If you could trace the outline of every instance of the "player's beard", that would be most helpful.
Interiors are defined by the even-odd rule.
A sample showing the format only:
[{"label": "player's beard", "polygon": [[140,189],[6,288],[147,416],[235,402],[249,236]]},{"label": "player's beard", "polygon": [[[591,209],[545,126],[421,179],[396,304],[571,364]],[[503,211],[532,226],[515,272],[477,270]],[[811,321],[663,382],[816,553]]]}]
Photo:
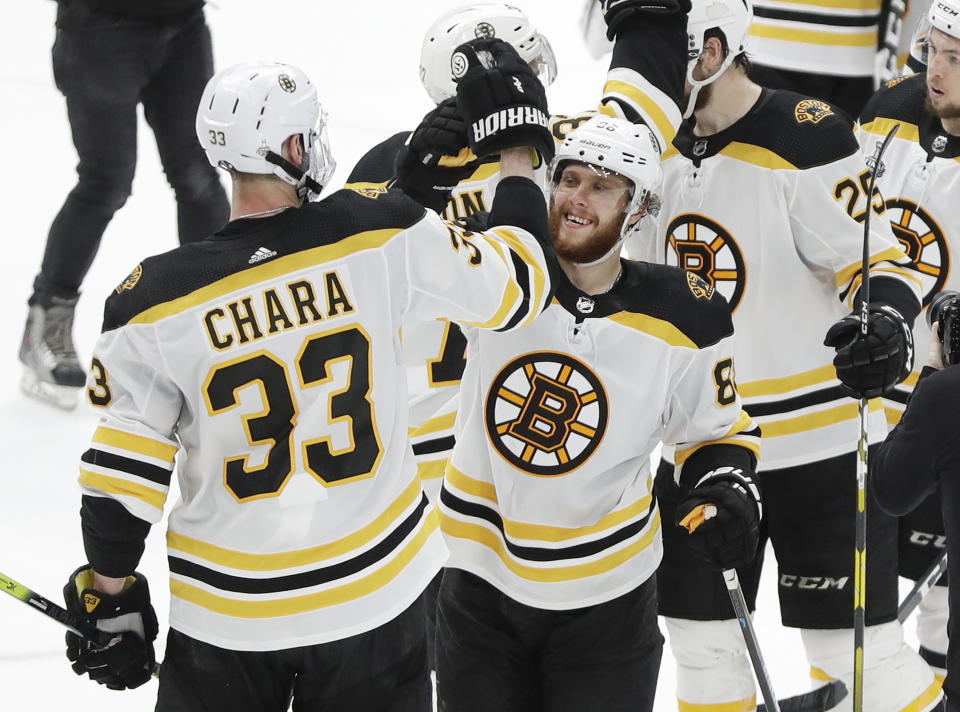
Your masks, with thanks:
[{"label": "player's beard", "polygon": [[588,240],[572,243],[564,240],[561,231],[561,224],[566,210],[551,203],[549,221],[555,249],[557,256],[571,263],[584,264],[593,262],[602,258],[612,249],[621,238],[620,231],[624,214],[618,213],[612,221],[598,223],[592,230]]},{"label": "player's beard", "polygon": [[925,99],[925,108],[927,112],[940,119],[955,119],[960,118],[960,104],[954,103],[943,103],[938,107],[934,106],[928,94]]}]

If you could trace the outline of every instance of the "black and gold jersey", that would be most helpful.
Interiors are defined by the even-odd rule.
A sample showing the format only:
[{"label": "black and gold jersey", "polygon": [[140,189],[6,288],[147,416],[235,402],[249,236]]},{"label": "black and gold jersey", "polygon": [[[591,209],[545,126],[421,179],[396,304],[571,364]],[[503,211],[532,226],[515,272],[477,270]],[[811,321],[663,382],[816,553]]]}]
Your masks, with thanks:
[{"label": "black and gold jersey", "polygon": [[[851,311],[860,285],[865,214],[871,209],[871,299],[891,302],[910,320],[917,314],[919,283],[885,220],[885,206],[878,192],[867,198],[869,176],[850,121],[825,102],[790,92],[764,89],[750,112],[725,130],[710,136],[697,136],[691,124],[684,125],[664,159],[663,205],[657,221],[642,225],[642,235],[628,246],[631,256],[680,266],[695,273],[728,298],[736,330],[737,375],[744,406],[764,431],[764,468],[789,467],[852,451],[858,439],[858,404],[843,394],[832,363],[834,350],[822,345],[828,326]],[[886,428],[879,400],[871,405],[871,438],[881,440]]]},{"label": "black and gold jersey", "polygon": [[[170,512],[167,538],[172,592],[170,623],[176,629],[210,644],[237,650],[273,650],[325,642],[369,630],[397,615],[419,595],[447,557],[436,517],[423,494],[408,440],[407,388],[398,333],[404,318],[447,318],[482,328],[510,329],[530,322],[549,300],[550,284],[540,243],[529,232],[502,224],[485,233],[465,233],[400,194],[340,191],[321,201],[259,219],[236,219],[211,239],[143,260],[106,301],[103,333],[96,345],[88,391],[102,418],[80,466],[86,547],[93,567],[106,571],[134,567],[137,559],[117,561],[118,502],[130,518],[147,524],[160,521],[176,464],[180,497]],[[511,183],[526,201],[540,192],[529,180]]]},{"label": "black and gold jersey", "polygon": [[[466,328],[469,357],[463,379],[454,451],[442,485],[439,514],[451,554],[449,565],[476,573],[521,603],[545,609],[571,609],[608,601],[636,587],[652,575],[662,556],[659,510],[652,494],[651,456],[661,441],[677,446],[680,479],[687,485],[724,461],[720,453],[736,451],[745,463],[754,463],[760,434],[742,408],[734,378],[732,326],[727,302],[695,275],[670,267],[624,261],[623,274],[612,291],[590,297],[561,277],[551,306],[526,328],[506,335]],[[696,451],[696,473],[683,467]]]}]

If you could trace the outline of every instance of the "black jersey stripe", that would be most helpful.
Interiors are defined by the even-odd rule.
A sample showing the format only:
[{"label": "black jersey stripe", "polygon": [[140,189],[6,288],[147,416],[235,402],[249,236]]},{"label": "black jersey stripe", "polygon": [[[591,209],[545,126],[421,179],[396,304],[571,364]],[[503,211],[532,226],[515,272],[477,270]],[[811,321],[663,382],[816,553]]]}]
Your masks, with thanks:
[{"label": "black jersey stripe", "polygon": [[412,448],[415,455],[420,455],[441,452],[452,449],[455,444],[455,436],[452,435],[419,442],[413,444]]},{"label": "black jersey stripe", "polygon": [[226,574],[181,558],[172,553],[168,555],[170,573],[191,578],[223,591],[248,594],[262,594],[291,592],[340,580],[355,574],[389,557],[417,527],[422,521],[430,501],[422,494],[419,505],[387,536],[375,546],[353,558],[328,566],[301,573],[265,578],[255,578]]},{"label": "black jersey stripe", "polygon": [[790,10],[785,10],[754,6],[753,12],[755,16],[767,19],[816,24],[839,27],[850,27],[861,28],[866,30],[875,28],[879,20],[880,14],[876,13],[852,16],[846,15],[838,15]]},{"label": "black jersey stripe", "polygon": [[521,305],[517,307],[510,319],[505,326],[496,329],[496,331],[507,331],[517,326],[517,324],[529,315],[533,300],[533,296],[531,292],[530,277],[529,273],[530,267],[517,252],[508,247],[515,272],[518,285],[523,295]]},{"label": "black jersey stripe", "polygon": [[505,532],[503,522],[498,512],[484,505],[464,500],[458,497],[444,486],[440,494],[441,502],[452,511],[460,515],[487,521],[498,529],[508,551],[519,559],[538,562],[557,561],[589,557],[603,552],[618,544],[634,537],[646,528],[656,508],[656,500],[652,498],[651,504],[647,512],[642,518],[623,527],[600,539],[563,548],[548,548],[517,545],[508,538]]},{"label": "black jersey stripe", "polygon": [[131,458],[93,448],[89,448],[81,457],[82,462],[99,467],[122,472],[131,475],[142,478],[163,486],[169,486],[172,473],[172,470]]},{"label": "black jersey stripe", "polygon": [[744,398],[744,408],[753,418],[782,414],[808,407],[849,398],[839,385],[798,396],[781,400],[756,403]]}]

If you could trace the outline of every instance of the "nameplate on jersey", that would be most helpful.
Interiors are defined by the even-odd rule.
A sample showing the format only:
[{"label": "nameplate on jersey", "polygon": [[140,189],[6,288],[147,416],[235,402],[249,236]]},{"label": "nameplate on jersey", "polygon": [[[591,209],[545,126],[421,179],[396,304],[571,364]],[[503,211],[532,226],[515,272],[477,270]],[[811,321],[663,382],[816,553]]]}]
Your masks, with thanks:
[{"label": "nameplate on jersey", "polygon": [[537,476],[558,476],[572,472],[588,460],[603,439],[609,415],[608,397],[600,379],[589,366],[568,354],[556,352],[535,352],[520,356],[506,364],[492,381],[485,403],[485,424],[490,441],[501,456],[520,471]]}]

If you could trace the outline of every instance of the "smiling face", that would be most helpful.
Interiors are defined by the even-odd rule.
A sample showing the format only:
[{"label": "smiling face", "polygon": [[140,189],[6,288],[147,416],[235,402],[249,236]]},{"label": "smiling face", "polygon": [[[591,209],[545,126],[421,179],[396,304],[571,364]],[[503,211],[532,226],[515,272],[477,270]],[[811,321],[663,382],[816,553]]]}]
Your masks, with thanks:
[{"label": "smiling face", "polygon": [[550,208],[550,226],[556,252],[559,257],[575,263],[588,263],[599,259],[612,249],[620,239],[626,208],[629,203],[631,183],[621,175],[582,163],[572,162],[564,166],[551,199]]},{"label": "smiling face", "polygon": [[[939,118],[955,125],[960,124],[960,40],[934,28],[928,37],[927,95],[925,104],[928,111]],[[945,123],[945,127],[952,133],[951,127]]]}]

